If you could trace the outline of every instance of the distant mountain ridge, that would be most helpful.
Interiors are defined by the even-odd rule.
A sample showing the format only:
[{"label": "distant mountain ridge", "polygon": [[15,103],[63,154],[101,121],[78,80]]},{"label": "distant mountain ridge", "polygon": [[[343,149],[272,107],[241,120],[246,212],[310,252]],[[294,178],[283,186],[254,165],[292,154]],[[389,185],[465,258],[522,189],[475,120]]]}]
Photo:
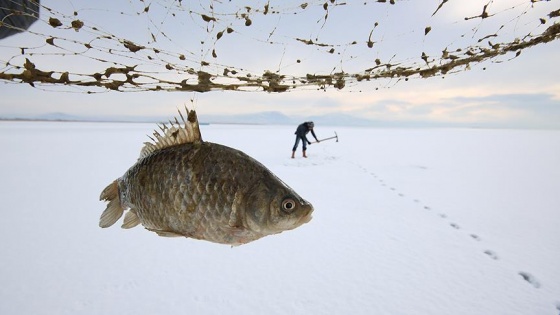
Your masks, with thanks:
[{"label": "distant mountain ridge", "polygon": [[[199,119],[202,124],[246,124],[269,125],[297,125],[306,121],[313,121],[319,125],[392,128],[397,127],[419,128],[428,127],[465,127],[460,124],[425,122],[403,121],[391,121],[373,120],[340,113],[332,113],[320,115],[300,116],[289,116],[277,111],[267,111],[247,114],[225,115],[220,115],[199,113]],[[72,115],[59,112],[54,112],[40,115],[8,115],[0,116],[0,120],[64,121],[93,122],[120,122],[143,123],[149,123],[166,122],[174,116],[134,116],[122,115],[120,116],[114,115],[86,116]]]},{"label": "distant mountain ridge", "polygon": [[[268,111],[248,114],[224,115],[219,115],[199,113],[199,119],[201,123],[220,124],[233,124],[294,125],[299,124],[305,121],[313,121],[318,124],[328,125],[351,126],[376,126],[378,122],[345,114],[331,114],[307,116],[289,116],[277,111]],[[10,115],[0,116],[1,120],[29,120],[52,121],[73,121],[96,122],[159,122],[168,120],[172,117],[154,116],[87,116],[71,115],[64,113],[54,112],[40,115]]]}]

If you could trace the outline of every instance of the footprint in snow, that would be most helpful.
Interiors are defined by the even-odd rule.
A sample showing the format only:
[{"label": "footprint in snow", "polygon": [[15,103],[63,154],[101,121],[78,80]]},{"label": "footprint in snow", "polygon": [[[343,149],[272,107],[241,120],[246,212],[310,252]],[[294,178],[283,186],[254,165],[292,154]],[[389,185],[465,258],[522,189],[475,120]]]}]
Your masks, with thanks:
[{"label": "footprint in snow", "polygon": [[540,288],[541,284],[540,283],[532,274],[525,272],[519,272],[518,274],[526,281],[528,282],[536,288]]},{"label": "footprint in snow", "polygon": [[484,250],[484,254],[488,255],[491,258],[495,260],[498,260],[498,257],[496,253],[490,250],[486,250],[485,252]]},{"label": "footprint in snow", "polygon": [[460,229],[460,226],[458,224],[454,223],[450,223],[450,226],[454,228],[455,229]]},{"label": "footprint in snow", "polygon": [[479,236],[475,234],[471,234],[470,236],[475,240],[480,241],[481,240]]}]

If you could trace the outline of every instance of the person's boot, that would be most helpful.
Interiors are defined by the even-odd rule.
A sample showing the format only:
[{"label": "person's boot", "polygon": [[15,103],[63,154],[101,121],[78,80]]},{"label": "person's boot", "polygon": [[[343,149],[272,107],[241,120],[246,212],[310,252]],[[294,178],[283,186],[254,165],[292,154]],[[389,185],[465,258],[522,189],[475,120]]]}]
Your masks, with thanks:
[{"label": "person's boot", "polygon": [[304,149],[303,153],[303,157],[306,158],[307,158],[306,152]]},{"label": "person's boot", "polygon": [[292,151],[291,159],[292,157],[292,159],[295,158],[295,151]]}]

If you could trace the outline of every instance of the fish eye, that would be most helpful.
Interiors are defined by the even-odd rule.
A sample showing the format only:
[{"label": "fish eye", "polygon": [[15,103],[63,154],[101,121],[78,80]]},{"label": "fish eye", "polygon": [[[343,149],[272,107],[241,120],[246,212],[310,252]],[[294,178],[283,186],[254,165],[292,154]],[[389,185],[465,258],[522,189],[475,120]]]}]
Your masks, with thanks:
[{"label": "fish eye", "polygon": [[293,199],[289,198],[282,200],[282,210],[287,213],[290,213],[295,209],[296,205],[295,201]]}]

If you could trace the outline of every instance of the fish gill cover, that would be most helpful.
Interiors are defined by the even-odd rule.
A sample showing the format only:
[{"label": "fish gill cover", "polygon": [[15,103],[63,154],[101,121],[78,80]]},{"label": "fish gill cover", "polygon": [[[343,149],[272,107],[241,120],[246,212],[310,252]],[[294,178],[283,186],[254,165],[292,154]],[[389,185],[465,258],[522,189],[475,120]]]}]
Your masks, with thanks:
[{"label": "fish gill cover", "polygon": [[[405,1],[393,0],[253,1],[247,6],[238,1],[209,1],[133,0],[120,2],[75,0],[63,1],[41,1],[39,13],[18,0],[0,1],[0,9],[4,9],[3,21],[18,15],[31,15],[40,19],[27,29],[16,29],[22,33],[0,41],[0,79],[7,82],[26,83],[38,88],[90,93],[112,90],[124,92],[151,91],[189,91],[204,92],[216,90],[283,92],[295,89],[344,89],[354,91],[377,89],[382,81],[395,83],[412,78],[427,78],[465,71],[477,64],[485,62],[501,62],[513,60],[526,49],[559,39],[560,30],[558,1],[529,0],[461,1]],[[0,28],[15,28],[7,23],[1,23]],[[22,7],[7,9],[6,3]]]}]

